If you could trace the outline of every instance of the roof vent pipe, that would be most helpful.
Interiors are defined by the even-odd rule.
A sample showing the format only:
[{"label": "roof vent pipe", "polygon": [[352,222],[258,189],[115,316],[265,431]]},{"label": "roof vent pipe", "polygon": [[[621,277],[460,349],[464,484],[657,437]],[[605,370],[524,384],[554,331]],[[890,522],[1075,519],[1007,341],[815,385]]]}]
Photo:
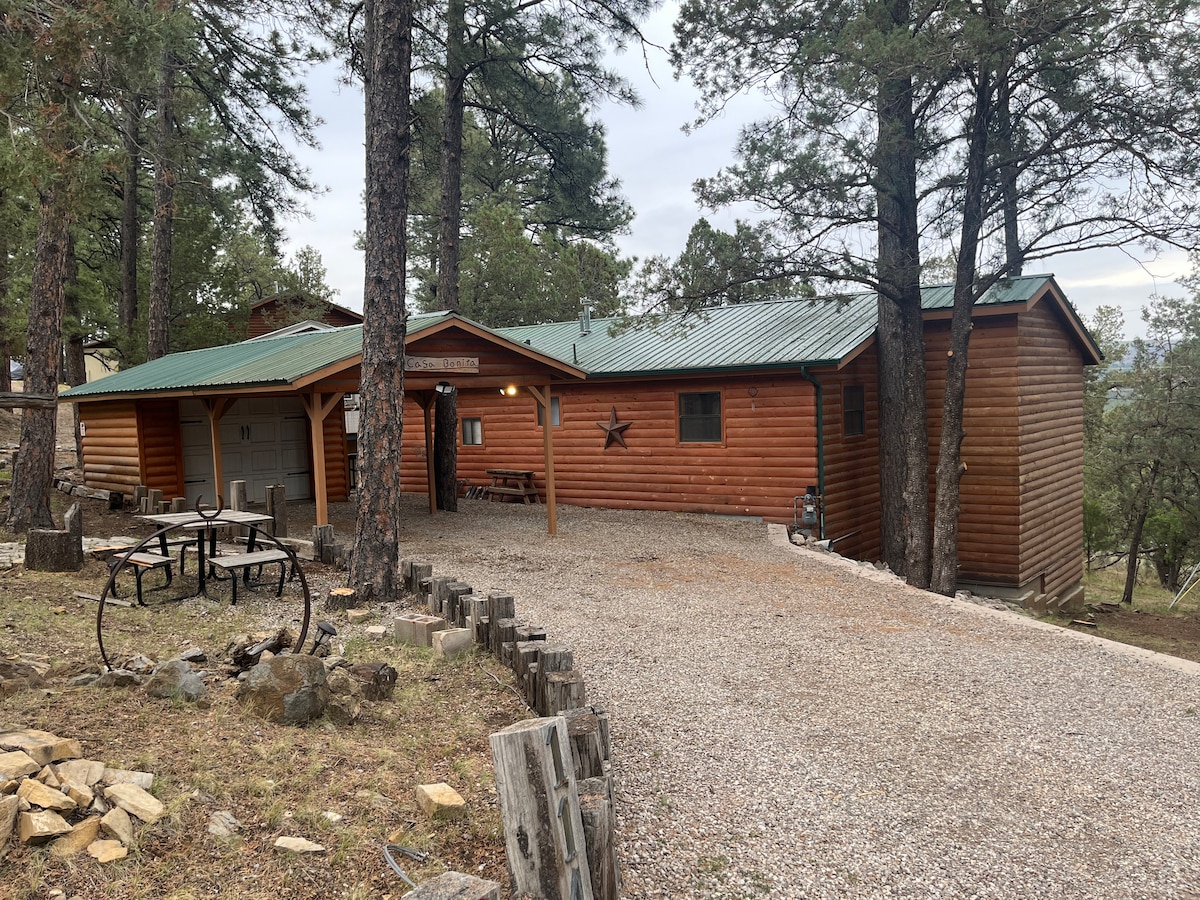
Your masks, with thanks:
[{"label": "roof vent pipe", "polygon": [[591,328],[590,309],[590,304],[584,302],[583,309],[580,315],[580,322],[581,334],[585,335],[590,333]]}]

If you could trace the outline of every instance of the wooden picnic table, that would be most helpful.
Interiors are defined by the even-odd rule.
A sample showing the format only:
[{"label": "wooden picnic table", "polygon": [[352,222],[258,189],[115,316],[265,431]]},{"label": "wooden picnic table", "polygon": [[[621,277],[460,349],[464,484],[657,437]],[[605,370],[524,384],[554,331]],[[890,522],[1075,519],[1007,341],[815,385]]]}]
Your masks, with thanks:
[{"label": "wooden picnic table", "polygon": [[484,487],[484,498],[494,501],[503,501],[509,498],[520,498],[524,504],[540,503],[540,498],[533,480],[533,470],[497,469],[488,469],[486,473],[492,477],[492,485]]}]

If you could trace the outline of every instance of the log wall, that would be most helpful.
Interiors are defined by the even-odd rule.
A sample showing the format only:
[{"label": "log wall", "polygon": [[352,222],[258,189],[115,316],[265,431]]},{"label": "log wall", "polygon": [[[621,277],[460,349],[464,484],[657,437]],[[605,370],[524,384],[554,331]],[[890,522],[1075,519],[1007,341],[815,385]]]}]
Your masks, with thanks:
[{"label": "log wall", "polygon": [[[965,439],[962,446],[962,461],[967,467],[960,484],[959,581],[1015,588],[1022,583],[1020,558],[1021,522],[1020,443],[1018,373],[1018,317],[1014,315],[976,317],[970,340],[964,418]],[[947,353],[949,346],[949,322],[943,320],[926,325],[927,402],[930,455],[930,507],[932,516],[936,479],[936,462],[941,433]]]},{"label": "log wall", "polygon": [[82,440],[84,483],[91,488],[115,491],[132,495],[134,488],[143,483],[138,435],[138,415],[133,401],[112,401],[79,404],[80,423],[85,430]]},{"label": "log wall", "polygon": [[1023,584],[1033,582],[1043,593],[1057,597],[1080,582],[1083,574],[1083,360],[1078,348],[1068,337],[1056,311],[1048,304],[1040,304],[1021,318],[1019,331],[1020,449],[1019,465],[1022,500],[1020,515],[1020,559]]},{"label": "log wall", "polygon": [[137,414],[140,439],[140,462],[144,484],[150,489],[162,490],[165,501],[186,495],[183,472],[179,401],[169,400],[141,401],[137,403]]},{"label": "log wall", "polygon": [[[873,561],[881,556],[879,481],[880,476],[877,354],[873,345],[840,371],[818,371],[815,375],[822,384],[823,406],[823,434],[825,469],[824,536],[836,540],[832,548],[840,554]],[[864,434],[845,435],[843,398],[845,387],[860,385],[864,390]]]},{"label": "log wall", "polygon": [[[322,423],[325,461],[326,481],[329,502],[343,502],[349,499],[349,478],[347,444],[345,428],[345,415],[342,405],[338,403]],[[309,453],[312,454],[311,440]],[[311,496],[316,497],[315,490]]]},{"label": "log wall", "polygon": [[[813,386],[794,374],[703,379],[663,379],[632,384],[600,381],[554,388],[561,404],[561,425],[553,429],[557,500],[563,504],[755,516],[777,522],[792,522],[792,499],[817,481]],[[490,484],[489,468],[533,470],[537,487],[544,499],[545,485],[541,429],[536,426],[536,403],[527,392],[511,398],[487,391],[460,390],[459,418],[481,418],[483,445],[459,447],[458,476],[475,484]],[[678,439],[678,393],[721,392],[723,440],[711,443],[681,443]],[[426,492],[423,416],[419,406],[406,399],[402,480],[407,491]],[[619,423],[631,423],[623,434],[627,447],[614,443],[605,448],[605,424],[615,406]]]}]

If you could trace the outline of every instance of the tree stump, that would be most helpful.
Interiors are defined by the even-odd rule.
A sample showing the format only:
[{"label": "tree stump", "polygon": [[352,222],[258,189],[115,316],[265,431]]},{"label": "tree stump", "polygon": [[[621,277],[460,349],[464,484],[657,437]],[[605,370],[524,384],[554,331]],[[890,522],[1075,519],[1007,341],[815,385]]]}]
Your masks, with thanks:
[{"label": "tree stump", "polygon": [[522,721],[491,735],[490,739],[496,775],[496,785],[514,897],[559,898],[566,900],[593,900],[592,884],[575,779],[570,764],[565,721],[558,717]]},{"label": "tree stump", "polygon": [[31,528],[27,531],[24,567],[31,571],[56,572],[69,572],[79,571],[83,565],[82,541],[79,536],[64,530]]},{"label": "tree stump", "polygon": [[358,603],[358,591],[349,587],[338,587],[330,590],[327,596],[326,605],[326,610],[341,610],[355,608]]}]

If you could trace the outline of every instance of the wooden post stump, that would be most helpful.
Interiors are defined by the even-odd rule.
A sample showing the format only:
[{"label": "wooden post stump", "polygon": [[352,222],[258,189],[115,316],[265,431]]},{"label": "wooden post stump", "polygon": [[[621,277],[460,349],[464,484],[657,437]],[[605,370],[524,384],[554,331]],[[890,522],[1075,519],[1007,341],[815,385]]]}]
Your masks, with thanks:
[{"label": "wooden post stump", "polygon": [[497,786],[513,895],[554,900],[594,900],[575,779],[570,763],[565,721],[557,717],[521,721],[490,736]]},{"label": "wooden post stump", "polygon": [[411,565],[411,579],[408,588],[411,593],[420,593],[422,589],[421,585],[423,580],[432,578],[433,565],[428,563],[413,561]]},{"label": "wooden post stump", "polygon": [[272,516],[272,523],[265,523],[271,528],[271,532],[276,538],[288,536],[288,518],[285,487],[283,484],[269,485],[266,489],[266,513]]},{"label": "wooden post stump", "polygon": [[312,532],[314,559],[323,564],[333,564],[334,532],[334,525],[326,525],[313,525]]},{"label": "wooden post stump", "polygon": [[505,618],[515,618],[516,614],[515,599],[512,595],[504,592],[494,591],[488,594],[489,606],[489,614],[493,621]]},{"label": "wooden post stump", "polygon": [[551,672],[567,671],[574,667],[573,652],[570,648],[564,645],[547,643],[541,649],[538,657],[536,677],[528,697],[530,705],[536,710],[541,710],[544,704],[542,695],[545,675]]},{"label": "wooden post stump", "polygon": [[564,711],[562,715],[566,721],[576,777],[579,780],[603,776],[605,756],[602,741],[599,718],[590,707],[581,707]]},{"label": "wooden post stump", "polygon": [[583,706],[585,702],[585,685],[582,673],[576,670],[561,672],[542,672],[538,691],[538,695],[546,715],[557,716],[569,710]]},{"label": "wooden post stump", "polygon": [[181,496],[172,499],[170,505],[170,511],[173,513],[181,513],[186,512],[186,498]]},{"label": "wooden post stump", "polygon": [[[248,511],[248,502],[246,480],[234,480],[229,483],[230,497],[228,502],[230,511]],[[232,526],[229,531],[233,536],[246,537],[249,529],[245,526]],[[314,557],[319,561],[319,556]]]},{"label": "wooden post stump", "polygon": [[615,819],[612,804],[611,777],[603,776],[578,781],[578,789],[581,815],[593,894],[596,900],[618,900],[620,883],[615,837]]}]

